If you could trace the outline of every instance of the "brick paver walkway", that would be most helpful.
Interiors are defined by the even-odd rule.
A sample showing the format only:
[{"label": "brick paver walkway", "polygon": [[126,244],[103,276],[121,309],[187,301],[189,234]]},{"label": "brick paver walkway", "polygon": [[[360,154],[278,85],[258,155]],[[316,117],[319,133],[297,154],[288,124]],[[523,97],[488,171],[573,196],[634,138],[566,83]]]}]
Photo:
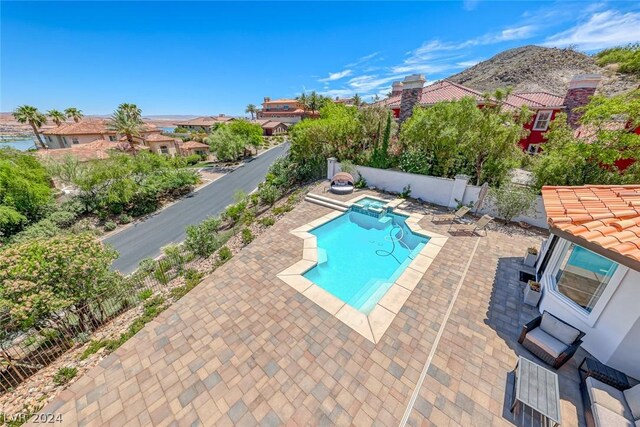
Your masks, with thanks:
[{"label": "brick paver walkway", "polygon": [[[331,211],[326,208],[304,202],[189,293],[44,408],[43,412],[62,413],[65,425],[281,425],[398,425],[406,411],[409,425],[497,425],[514,423],[509,408],[511,371],[519,354],[529,355],[516,341],[521,324],[535,316],[535,311],[522,307],[522,286],[517,277],[526,246],[538,245],[540,239],[489,232],[487,237],[451,236],[383,337],[375,346],[276,277],[278,273],[302,257],[303,242],[288,231]],[[560,369],[563,425],[577,425],[581,410],[574,361]],[[456,288],[460,290],[421,386],[417,385]],[[435,225],[426,218],[419,225],[445,235],[448,225]],[[480,239],[465,278],[463,269]],[[416,389],[415,403],[409,406]]]}]

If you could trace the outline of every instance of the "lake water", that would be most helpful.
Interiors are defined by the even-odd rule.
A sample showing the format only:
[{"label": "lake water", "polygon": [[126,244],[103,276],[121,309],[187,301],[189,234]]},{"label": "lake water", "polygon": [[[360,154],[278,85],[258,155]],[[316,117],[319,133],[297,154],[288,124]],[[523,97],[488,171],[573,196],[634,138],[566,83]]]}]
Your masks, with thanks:
[{"label": "lake water", "polygon": [[175,127],[160,127],[158,128],[165,132],[173,133],[175,129]]},{"label": "lake water", "polygon": [[36,148],[34,139],[30,138],[23,139],[9,140],[4,140],[0,139],[0,149],[5,147],[9,147],[17,149],[17,150],[26,151],[29,149]]}]

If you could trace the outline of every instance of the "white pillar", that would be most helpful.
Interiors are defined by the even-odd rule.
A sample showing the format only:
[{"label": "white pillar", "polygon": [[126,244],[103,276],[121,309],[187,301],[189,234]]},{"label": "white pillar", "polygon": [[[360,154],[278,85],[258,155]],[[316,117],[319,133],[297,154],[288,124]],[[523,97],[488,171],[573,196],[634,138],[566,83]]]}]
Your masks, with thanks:
[{"label": "white pillar", "polygon": [[458,201],[462,203],[466,189],[468,183],[469,177],[465,175],[456,175],[455,178],[450,197],[448,205],[449,208],[454,208],[458,205]]},{"label": "white pillar", "polygon": [[336,166],[337,160],[335,157],[331,157],[327,159],[327,179],[330,180],[332,179],[336,172]]}]

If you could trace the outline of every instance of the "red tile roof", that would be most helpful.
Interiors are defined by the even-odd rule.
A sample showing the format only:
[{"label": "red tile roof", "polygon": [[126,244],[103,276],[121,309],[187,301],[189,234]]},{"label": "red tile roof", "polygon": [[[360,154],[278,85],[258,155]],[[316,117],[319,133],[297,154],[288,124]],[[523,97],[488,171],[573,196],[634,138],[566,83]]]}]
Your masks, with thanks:
[{"label": "red tile roof", "polygon": [[569,187],[557,187],[547,186],[542,188],[542,195],[547,216],[550,227],[557,229],[575,237],[578,243],[582,240],[628,258],[636,262],[640,262],[640,185],[605,186],[595,185]]},{"label": "red tile roof", "polygon": [[180,143],[180,147],[184,149],[192,149],[203,148],[208,149],[211,147],[208,145],[200,142],[194,141],[187,141],[181,144]]},{"label": "red tile roof", "polygon": [[[482,102],[484,98],[483,94],[480,92],[462,85],[445,80],[443,80],[424,87],[420,101],[420,105],[432,105],[439,102],[458,100],[467,97],[473,98],[478,102]],[[562,97],[544,92],[525,92],[523,93],[513,93],[508,96],[505,101],[506,106],[512,108],[519,108],[525,105],[531,108],[537,109],[546,107],[551,108],[558,108],[562,107],[564,99]],[[401,95],[395,95],[379,101],[377,104],[386,106],[390,108],[399,108],[401,101]]]},{"label": "red tile roof", "polygon": [[63,158],[68,155],[71,155],[81,161],[85,161],[95,159],[104,159],[109,157],[109,150],[116,150],[120,148],[120,142],[113,142],[102,139],[98,139],[84,144],[74,145],[67,148],[43,150],[39,150],[35,153],[44,158]]},{"label": "red tile roof", "polygon": [[180,139],[160,134],[162,133],[151,133],[142,139],[146,140],[144,141],[153,142],[170,142],[175,141]]},{"label": "red tile roof", "polygon": [[76,124],[75,122],[61,125],[62,126],[47,129],[40,132],[45,135],[67,135],[98,134],[110,133],[115,134],[115,132],[107,129],[107,120],[82,120]]}]

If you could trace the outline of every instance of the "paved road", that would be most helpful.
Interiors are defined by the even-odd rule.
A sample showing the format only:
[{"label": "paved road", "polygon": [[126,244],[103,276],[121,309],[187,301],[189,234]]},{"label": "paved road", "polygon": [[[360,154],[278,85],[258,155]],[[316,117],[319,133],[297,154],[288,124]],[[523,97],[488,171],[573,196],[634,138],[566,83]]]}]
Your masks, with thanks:
[{"label": "paved road", "polygon": [[279,157],[285,153],[289,144],[285,143],[268,151],[230,173],[145,220],[130,227],[106,239],[105,242],[111,244],[120,254],[119,258],[113,262],[112,268],[127,274],[133,272],[137,267],[140,261],[146,258],[154,258],[161,253],[160,248],[172,242],[177,243],[184,240],[186,226],[199,223],[206,218],[221,213],[226,207],[234,202],[233,197],[235,191],[241,189],[247,192],[254,190],[264,179],[269,166]]}]

